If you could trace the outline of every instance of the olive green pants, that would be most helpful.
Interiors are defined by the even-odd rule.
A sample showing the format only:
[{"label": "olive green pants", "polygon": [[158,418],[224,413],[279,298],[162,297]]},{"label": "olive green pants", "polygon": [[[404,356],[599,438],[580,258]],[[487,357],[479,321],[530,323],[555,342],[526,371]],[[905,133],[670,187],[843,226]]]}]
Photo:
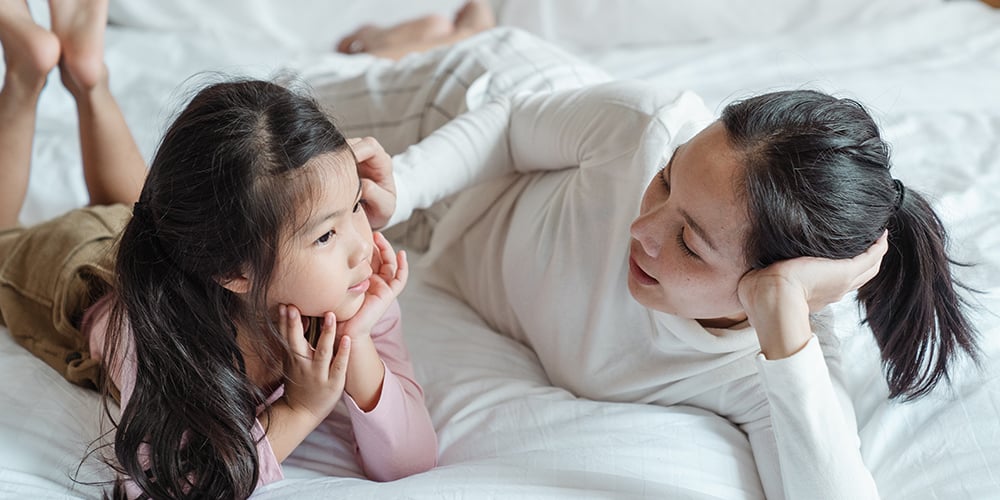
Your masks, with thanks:
[{"label": "olive green pants", "polygon": [[56,370],[72,383],[94,389],[101,388],[102,369],[100,360],[91,358],[88,340],[80,333],[80,324],[84,311],[110,289],[117,238],[131,216],[131,208],[122,205],[88,207],[72,211],[55,219],[28,228],[18,227],[0,232],[0,323],[8,328],[15,341]]}]

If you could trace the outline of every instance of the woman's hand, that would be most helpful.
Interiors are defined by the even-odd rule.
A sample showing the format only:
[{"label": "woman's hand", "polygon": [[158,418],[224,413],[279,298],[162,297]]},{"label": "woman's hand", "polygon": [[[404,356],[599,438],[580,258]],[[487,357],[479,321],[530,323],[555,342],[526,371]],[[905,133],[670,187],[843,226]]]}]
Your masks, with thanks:
[{"label": "woman's hand", "polygon": [[392,159],[375,139],[371,137],[347,139],[349,144],[353,151],[362,185],[362,199],[371,226],[376,229],[384,226],[390,219],[395,209],[396,203],[396,188],[392,170]]},{"label": "woman's hand", "polygon": [[738,296],[752,326],[756,329],[763,354],[769,359],[779,359],[792,355],[807,343],[812,334],[808,318],[809,314],[841,299],[847,294],[858,289],[878,273],[882,259],[888,249],[886,232],[867,251],[851,259],[831,259],[803,257],[777,262],[763,269],[749,271],[741,279],[738,286]]},{"label": "woman's hand", "polygon": [[332,411],[341,397],[346,383],[351,347],[351,340],[348,336],[340,339],[338,349],[333,348],[337,341],[335,316],[328,312],[324,317],[321,331],[315,348],[311,347],[304,336],[301,313],[295,306],[281,304],[279,308],[278,328],[280,332],[285,338],[291,350],[289,364],[285,369],[285,398],[290,409],[302,415],[311,415],[316,426]]}]

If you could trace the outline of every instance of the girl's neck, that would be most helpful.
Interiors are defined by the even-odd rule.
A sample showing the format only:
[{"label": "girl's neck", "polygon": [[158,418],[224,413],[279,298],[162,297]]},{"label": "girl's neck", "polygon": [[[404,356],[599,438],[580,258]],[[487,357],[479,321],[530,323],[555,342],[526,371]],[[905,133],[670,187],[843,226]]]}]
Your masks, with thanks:
[{"label": "girl's neck", "polygon": [[237,342],[245,363],[247,376],[254,384],[268,394],[272,393],[283,383],[283,373],[280,366],[276,367],[262,359],[259,353],[258,340],[252,335],[246,332],[244,328],[239,328],[237,335]]}]

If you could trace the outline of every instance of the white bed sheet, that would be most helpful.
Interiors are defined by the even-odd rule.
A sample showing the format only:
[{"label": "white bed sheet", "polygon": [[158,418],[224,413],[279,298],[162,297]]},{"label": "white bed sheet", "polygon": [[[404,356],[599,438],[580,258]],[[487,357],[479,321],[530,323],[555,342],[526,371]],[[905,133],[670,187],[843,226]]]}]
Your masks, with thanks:
[{"label": "white bed sheet", "polygon": [[[875,110],[894,149],[895,174],[909,186],[930,193],[951,232],[956,255],[979,265],[959,272],[970,285],[983,290],[975,320],[983,337],[986,354],[981,368],[967,367],[954,378],[954,385],[914,404],[887,403],[872,339],[857,323],[856,308],[844,302],[836,311],[850,358],[849,385],[856,403],[863,454],[885,498],[1000,498],[1000,326],[1000,206],[1000,14],[973,2],[921,3],[921,7],[875,24],[827,26],[820,30],[695,41],[659,41],[624,47],[576,47],[580,54],[619,77],[643,79],[697,91],[716,109],[733,97],[779,88],[807,86],[858,98]],[[335,495],[353,498],[758,498],[762,496],[746,439],[723,419],[692,408],[670,408],[586,401],[549,385],[531,350],[487,328],[463,303],[421,284],[417,275],[401,299],[407,339],[441,441],[440,466],[427,473],[384,485],[362,480],[350,457],[328,457],[321,452],[331,438],[320,429],[285,463],[288,480],[263,488],[256,497],[296,499]],[[89,442],[100,434],[97,396],[62,381],[56,374],[0,333],[0,498],[97,498],[100,490],[71,480]],[[149,158],[167,121],[197,82],[224,76],[189,76],[207,69],[229,75],[271,76],[288,63],[319,57],[268,39],[238,37],[234,34],[116,26],[109,28],[107,56],[114,90],[144,154]],[[29,198],[21,220],[29,225],[85,203],[72,101],[54,78],[42,97]],[[363,70],[369,58],[332,55],[346,75]],[[87,461],[76,478],[84,482],[108,477],[99,463]],[[560,32],[584,29],[568,23]],[[532,13],[518,10],[515,14],[529,20]]]}]

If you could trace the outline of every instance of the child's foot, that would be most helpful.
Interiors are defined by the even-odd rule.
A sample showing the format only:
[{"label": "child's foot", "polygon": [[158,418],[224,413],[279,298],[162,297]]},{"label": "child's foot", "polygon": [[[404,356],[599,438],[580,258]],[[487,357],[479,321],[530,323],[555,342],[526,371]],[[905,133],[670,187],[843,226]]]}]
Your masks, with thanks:
[{"label": "child's foot", "polygon": [[454,26],[451,20],[439,15],[430,15],[385,28],[368,25],[363,26],[340,41],[337,46],[337,51],[350,54],[366,52],[375,52],[400,47],[420,44],[434,39],[446,37],[453,32]]},{"label": "child's foot", "polygon": [[73,94],[90,89],[106,81],[107,69],[104,60],[104,34],[107,21],[108,0],[49,0],[51,15],[52,32],[57,36],[62,47],[62,59],[60,63],[63,83]]},{"label": "child's foot", "polygon": [[491,7],[485,0],[470,0],[464,4],[462,8],[456,13],[454,24],[456,31],[463,31],[470,35],[492,28],[496,26],[496,19]]},{"label": "child's foot", "polygon": [[1,0],[0,5],[0,43],[3,47],[7,82],[27,86],[27,88],[40,91],[48,74],[59,61],[60,45],[56,36],[35,23],[24,0]]}]

